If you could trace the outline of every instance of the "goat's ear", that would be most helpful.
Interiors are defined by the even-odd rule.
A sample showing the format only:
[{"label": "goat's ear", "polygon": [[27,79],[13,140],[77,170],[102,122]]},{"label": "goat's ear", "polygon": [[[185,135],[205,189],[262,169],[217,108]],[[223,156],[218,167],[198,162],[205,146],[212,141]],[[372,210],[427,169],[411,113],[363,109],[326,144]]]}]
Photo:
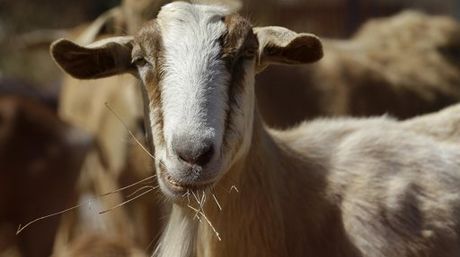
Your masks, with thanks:
[{"label": "goat's ear", "polygon": [[62,39],[56,41],[51,45],[50,52],[56,63],[66,72],[72,76],[79,79],[93,79],[106,77],[123,73],[134,71],[134,67],[131,63],[132,37],[113,37],[97,41],[86,47],[81,46],[68,40]]},{"label": "goat's ear", "polygon": [[271,27],[257,27],[253,29],[259,41],[259,48],[258,71],[260,71],[270,64],[305,64],[315,62],[321,59],[323,55],[322,44],[319,38],[312,34],[304,33],[297,33],[283,27],[269,26]]}]

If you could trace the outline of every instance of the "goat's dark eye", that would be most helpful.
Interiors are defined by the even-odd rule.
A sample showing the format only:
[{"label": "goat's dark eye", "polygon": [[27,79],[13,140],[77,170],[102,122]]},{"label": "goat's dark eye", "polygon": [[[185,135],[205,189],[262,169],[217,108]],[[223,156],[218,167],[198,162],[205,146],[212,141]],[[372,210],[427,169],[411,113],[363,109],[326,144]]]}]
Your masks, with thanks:
[{"label": "goat's dark eye", "polygon": [[150,63],[143,57],[134,57],[132,60],[132,64],[136,65],[138,67],[142,67]]}]

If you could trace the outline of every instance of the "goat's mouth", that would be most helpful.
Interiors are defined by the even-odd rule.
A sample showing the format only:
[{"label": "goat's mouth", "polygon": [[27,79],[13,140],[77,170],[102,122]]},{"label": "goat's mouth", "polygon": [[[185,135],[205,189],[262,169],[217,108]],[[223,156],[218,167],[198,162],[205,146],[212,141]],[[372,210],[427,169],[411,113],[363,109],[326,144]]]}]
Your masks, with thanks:
[{"label": "goat's mouth", "polygon": [[159,176],[161,181],[159,185],[163,185],[161,188],[163,192],[167,195],[173,196],[175,198],[186,195],[187,193],[200,192],[205,190],[212,186],[213,182],[209,182],[189,183],[180,181],[171,176],[168,172],[164,167],[164,165],[160,165],[160,172]]}]

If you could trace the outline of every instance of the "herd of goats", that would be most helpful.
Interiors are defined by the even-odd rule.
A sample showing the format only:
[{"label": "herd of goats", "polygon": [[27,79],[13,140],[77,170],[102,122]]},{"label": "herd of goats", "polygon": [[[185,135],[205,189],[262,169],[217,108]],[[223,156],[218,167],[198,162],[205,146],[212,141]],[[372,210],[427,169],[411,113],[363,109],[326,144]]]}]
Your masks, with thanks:
[{"label": "herd of goats", "polygon": [[50,48],[51,57],[63,71],[62,88],[56,105],[38,94],[27,93],[14,81],[1,80],[0,107],[0,257],[200,257],[270,256],[283,257],[307,256],[318,257],[350,256],[365,257],[460,257],[460,105],[455,104],[460,101],[460,24],[453,18],[410,11],[368,21],[348,40],[334,40],[275,26],[257,27],[236,12],[237,4],[219,5],[164,1],[126,1],[89,23],[66,32],[65,38],[54,41]]}]

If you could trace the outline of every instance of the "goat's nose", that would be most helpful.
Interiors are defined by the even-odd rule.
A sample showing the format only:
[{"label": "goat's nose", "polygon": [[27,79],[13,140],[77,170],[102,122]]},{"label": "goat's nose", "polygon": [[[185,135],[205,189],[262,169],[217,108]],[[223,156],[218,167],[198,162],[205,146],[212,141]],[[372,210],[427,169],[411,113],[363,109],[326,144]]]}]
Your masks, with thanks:
[{"label": "goat's nose", "polygon": [[172,146],[175,153],[179,159],[189,164],[203,166],[209,162],[213,156],[214,152],[214,148],[212,144],[207,142],[205,143],[202,142],[198,143],[190,143],[186,140],[182,140],[178,139],[179,140],[173,140]]}]

